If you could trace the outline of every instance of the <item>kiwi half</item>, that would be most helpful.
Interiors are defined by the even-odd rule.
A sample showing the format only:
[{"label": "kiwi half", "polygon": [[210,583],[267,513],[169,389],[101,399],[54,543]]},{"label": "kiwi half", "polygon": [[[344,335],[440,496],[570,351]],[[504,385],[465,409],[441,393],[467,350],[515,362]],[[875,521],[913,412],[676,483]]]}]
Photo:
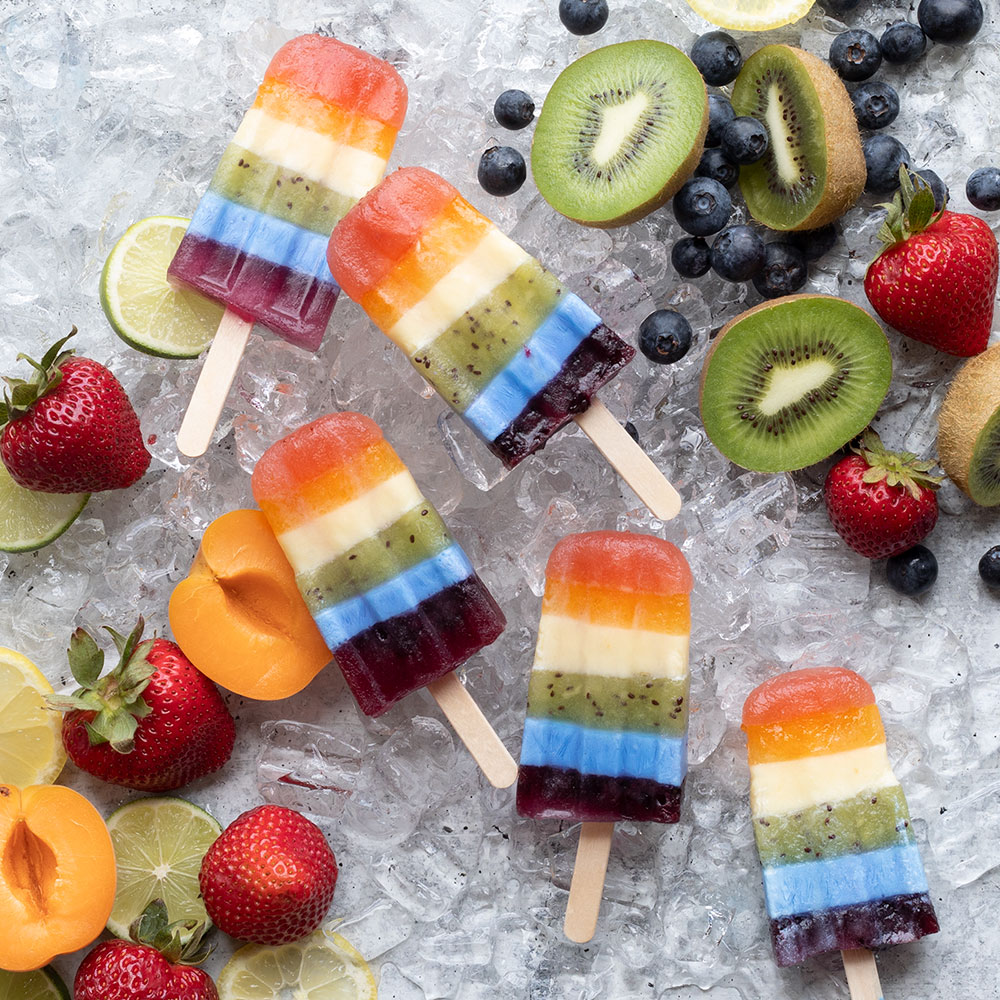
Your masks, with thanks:
[{"label": "kiwi half", "polygon": [[665,203],[694,171],[703,151],[709,116],[706,86],[692,61],[676,47],[658,41],[638,40],[603,47],[576,60],[559,75],[546,98],[535,129],[531,157],[533,176],[543,197],[560,213],[585,225],[608,228],[640,219]]},{"label": "kiwi half", "polygon": [[737,115],[757,117],[766,127],[770,138],[768,153],[757,163],[740,168],[739,184],[752,217],[770,228],[783,231],[815,229],[830,223],[845,213],[860,197],[866,181],[865,160],[852,102],[841,80],[830,66],[803,50],[785,45],[768,45],[749,57],[734,84],[732,103]]},{"label": "kiwi half", "polygon": [[960,370],[949,387],[939,415],[938,446],[941,465],[950,478],[975,502],[983,506],[1000,506],[1000,345],[996,345],[966,363]]},{"label": "kiwi half", "polygon": [[886,334],[867,312],[846,300],[818,295],[796,295],[768,301],[736,317],[721,331],[705,361],[702,374],[700,409],[706,431],[717,448],[734,463],[747,469],[764,472],[787,471],[807,467],[827,457],[867,427],[888,391],[893,368]]}]

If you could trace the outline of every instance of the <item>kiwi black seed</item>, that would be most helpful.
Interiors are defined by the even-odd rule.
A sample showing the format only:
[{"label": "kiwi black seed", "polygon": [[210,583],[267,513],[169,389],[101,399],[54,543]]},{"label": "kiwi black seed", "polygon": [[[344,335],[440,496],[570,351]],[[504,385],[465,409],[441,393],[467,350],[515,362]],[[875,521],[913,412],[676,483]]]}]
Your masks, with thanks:
[{"label": "kiwi black seed", "polygon": [[578,59],[560,74],[545,100],[534,134],[531,159],[534,178],[541,193],[557,211],[583,224],[608,228],[637,220],[665,203],[694,171],[700,159],[708,124],[708,100],[704,82],[688,56],[673,46],[658,41],[642,40],[607,46]]},{"label": "kiwi black seed", "polygon": [[1000,506],[1000,345],[996,345],[966,363],[951,382],[940,412],[938,446],[941,464],[948,476],[974,501],[983,506]]},{"label": "kiwi black seed", "polygon": [[787,471],[806,467],[824,459],[862,431],[869,424],[888,391],[892,372],[889,344],[882,329],[866,311],[842,299],[815,295],[797,295],[771,300],[740,315],[723,328],[705,362],[701,384],[701,414],[708,435],[719,450],[738,466],[761,472]]},{"label": "kiwi black seed", "polygon": [[750,115],[762,121],[769,132],[769,150],[759,162],[741,168],[739,183],[752,217],[770,228],[782,231],[815,229],[824,226],[844,214],[860,197],[866,180],[865,162],[852,102],[840,78],[825,62],[802,50],[786,45],[767,45],[747,60],[734,86],[732,101],[736,115]]}]

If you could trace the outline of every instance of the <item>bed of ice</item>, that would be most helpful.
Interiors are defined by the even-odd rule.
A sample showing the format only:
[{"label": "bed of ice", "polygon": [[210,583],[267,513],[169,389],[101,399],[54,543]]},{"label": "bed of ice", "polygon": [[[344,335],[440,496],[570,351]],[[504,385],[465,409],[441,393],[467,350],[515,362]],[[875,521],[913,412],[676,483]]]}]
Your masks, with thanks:
[{"label": "bed of ice", "polygon": [[[681,545],[695,570],[691,768],[682,820],[675,828],[621,823],[616,834],[598,934],[587,947],[569,944],[560,931],[578,828],[519,819],[511,791],[490,789],[427,695],[415,694],[379,720],[362,719],[335,668],[287,703],[255,703],[228,697],[240,729],[236,752],[223,771],[182,791],[226,823],[262,798],[305,809],[324,827],[342,868],[330,919],[376,968],[383,1000],[738,998],[846,997],[837,956],[782,972],[773,965],[747,805],[747,769],[738,720],[743,698],[764,677],[804,664],[846,664],[873,682],[887,727],[890,755],[908,795],[943,932],[879,958],[886,997],[996,996],[1000,853],[1000,604],[978,580],[976,561],[1000,536],[997,520],[945,483],[940,521],[929,542],[940,562],[940,579],[921,600],[890,591],[883,567],[856,556],[839,541],[822,510],[821,485],[828,464],[789,476],[745,473],[726,462],[706,440],[697,413],[696,383],[710,334],[757,297],[753,289],[710,278],[678,284],[668,252],[679,233],[668,210],[612,233],[578,227],[551,211],[530,182],[507,201],[486,197],[474,180],[479,153],[496,138],[528,152],[531,132],[505,133],[491,118],[494,96],[515,85],[541,99],[558,72],[576,56],[608,42],[651,36],[686,47],[705,26],[680,0],[613,0],[607,29],[582,41],[561,29],[554,0],[342,0],[334,5],[301,0],[0,0],[0,371],[78,324],[77,348],[111,365],[136,402],[154,459],[148,475],[132,490],[96,496],[77,524],[53,545],[33,555],[1,556],[0,641],[35,660],[58,688],[68,681],[64,650],[74,625],[128,627],[138,611],[163,631],[170,590],[186,573],[205,525],[222,512],[252,504],[248,475],[261,451],[292,427],[331,409],[355,408],[376,418],[460,538],[507,613],[510,626],[500,641],[466,665],[464,679],[514,754],[518,751],[546,554],[565,532],[602,527],[654,531]],[[641,358],[602,395],[679,487],[686,505],[676,522],[656,523],[575,429],[562,432],[541,455],[507,476],[346,297],[339,303],[324,347],[313,357],[258,330],[211,450],[195,463],[179,459],[172,437],[199,366],[144,357],[118,342],[102,316],[96,289],[103,260],[127,225],[147,215],[191,214],[273,51],[292,35],[327,31],[394,62],[410,87],[410,110],[392,162],[437,168],[633,341],[642,316],[670,303],[692,320],[697,343],[681,364],[659,369]],[[912,71],[882,70],[902,94],[902,112],[891,131],[950,184],[956,208],[965,209],[964,179],[999,150],[1000,20],[989,0],[987,25],[971,47],[933,49]],[[937,408],[956,361],[891,334],[897,374],[876,424],[890,445],[933,451]],[[808,288],[864,302],[861,284],[878,218],[868,197],[845,218],[845,240],[813,270]],[[797,26],[742,39],[745,55],[765,41],[792,41],[822,55],[840,25],[817,10]],[[132,796],[67,766],[63,779],[109,811]],[[883,26],[916,5],[866,2],[851,25]],[[223,938],[208,968],[216,973],[233,949]],[[56,963],[71,977],[80,955]]]}]

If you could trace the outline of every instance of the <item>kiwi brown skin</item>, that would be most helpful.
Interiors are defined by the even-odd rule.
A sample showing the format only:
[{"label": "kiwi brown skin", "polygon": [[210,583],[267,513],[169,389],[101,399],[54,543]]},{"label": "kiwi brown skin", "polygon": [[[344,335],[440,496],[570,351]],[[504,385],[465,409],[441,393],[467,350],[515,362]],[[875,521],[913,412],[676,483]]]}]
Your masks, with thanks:
[{"label": "kiwi brown skin", "polygon": [[[809,215],[786,231],[796,231],[816,229],[833,222],[847,212],[859,199],[864,189],[867,175],[861,139],[852,101],[843,83],[834,70],[825,62],[803,50],[789,45],[772,45],[758,51],[785,50],[788,57],[798,60],[808,73],[824,116],[825,126],[824,140],[827,163],[827,176],[823,197]],[[753,66],[751,56],[742,72]]]},{"label": "kiwi brown skin", "polygon": [[977,503],[984,503],[970,492],[969,475],[974,459],[977,440],[984,426],[1000,408],[1000,343],[964,364],[950,384],[939,414],[938,447],[941,466],[958,487]]}]

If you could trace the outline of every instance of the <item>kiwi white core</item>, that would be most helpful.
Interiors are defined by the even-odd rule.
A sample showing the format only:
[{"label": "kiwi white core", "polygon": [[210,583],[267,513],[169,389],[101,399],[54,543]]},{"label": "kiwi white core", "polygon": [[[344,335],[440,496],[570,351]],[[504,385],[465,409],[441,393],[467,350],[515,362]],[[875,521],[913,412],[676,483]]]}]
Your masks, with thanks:
[{"label": "kiwi white core", "polygon": [[797,402],[822,386],[837,372],[836,367],[824,358],[817,358],[807,362],[798,364],[795,368],[776,367],[770,374],[767,389],[758,403],[758,409],[764,416],[770,416]]},{"label": "kiwi white core", "polygon": [[774,164],[782,180],[791,186],[801,181],[801,172],[793,153],[794,146],[785,123],[785,110],[780,87],[775,83],[770,86],[766,112],[766,125],[771,138],[771,146],[774,157]]},{"label": "kiwi white core", "polygon": [[621,103],[603,109],[599,134],[591,151],[591,158],[597,165],[604,166],[625,146],[648,109],[650,102],[648,96],[643,93],[636,93]]}]

